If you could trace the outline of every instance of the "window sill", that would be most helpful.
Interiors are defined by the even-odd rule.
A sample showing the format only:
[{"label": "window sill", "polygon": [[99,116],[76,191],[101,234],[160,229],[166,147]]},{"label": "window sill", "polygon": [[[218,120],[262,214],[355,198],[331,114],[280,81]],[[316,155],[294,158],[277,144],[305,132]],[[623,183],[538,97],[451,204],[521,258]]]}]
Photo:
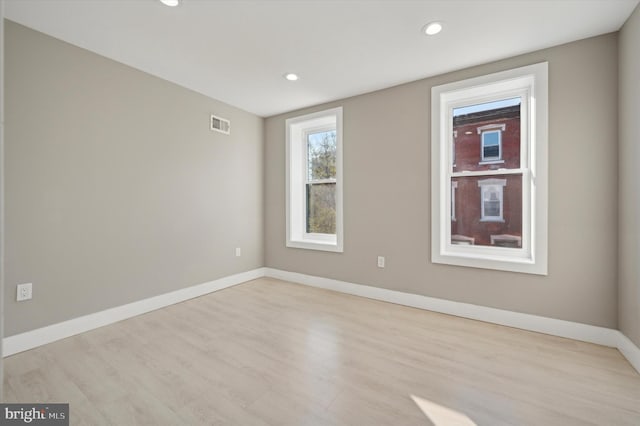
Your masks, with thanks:
[{"label": "window sill", "polygon": [[[485,247],[470,245],[451,245],[451,249],[433,256],[432,261],[435,263],[495,270],[515,272],[542,275],[547,275],[546,263],[542,262],[535,263],[529,254],[518,257],[501,256],[495,252],[492,255],[482,254],[475,255],[467,252],[462,252],[455,249],[469,250],[467,249],[491,250],[496,251],[500,250],[506,253],[511,249],[507,249],[500,247]],[[522,251],[522,248],[517,250]]]},{"label": "window sill", "polygon": [[483,218],[479,220],[481,221],[480,222],[485,222],[492,223],[490,222],[499,223],[503,223],[506,221],[503,219]]},{"label": "window sill", "polygon": [[506,162],[503,160],[487,160],[485,161],[481,161],[477,164],[482,165],[486,165],[499,164],[503,164]]},{"label": "window sill", "polygon": [[337,242],[335,238],[332,240],[326,240],[326,241],[310,239],[297,240],[293,240],[287,241],[286,246],[290,248],[296,248],[313,250],[333,252],[337,252],[342,253],[343,249],[342,244]]}]

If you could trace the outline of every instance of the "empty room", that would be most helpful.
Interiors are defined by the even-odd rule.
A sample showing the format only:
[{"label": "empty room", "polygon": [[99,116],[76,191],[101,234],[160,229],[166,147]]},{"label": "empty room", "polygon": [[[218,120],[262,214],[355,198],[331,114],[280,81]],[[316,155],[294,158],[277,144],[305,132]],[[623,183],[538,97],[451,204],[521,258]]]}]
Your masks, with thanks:
[{"label": "empty room", "polygon": [[0,137],[0,425],[377,425],[478,426],[523,425],[640,425],[640,0],[0,0]]}]

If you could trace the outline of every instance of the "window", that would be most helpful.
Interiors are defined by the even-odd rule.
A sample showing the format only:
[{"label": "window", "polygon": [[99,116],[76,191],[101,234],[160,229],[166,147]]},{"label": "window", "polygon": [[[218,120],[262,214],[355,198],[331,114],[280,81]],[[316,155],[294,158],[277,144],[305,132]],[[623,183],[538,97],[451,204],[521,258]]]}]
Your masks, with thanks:
[{"label": "window", "polygon": [[486,131],[481,133],[482,145],[482,161],[501,160],[501,131]]},{"label": "window", "polygon": [[460,235],[455,235],[454,233],[451,240],[452,244],[465,245],[473,245],[474,243],[474,238]]},{"label": "window", "polygon": [[291,247],[342,252],[343,239],[342,234],[342,107],[286,120],[287,143],[286,148],[287,163],[286,178],[287,246]]},{"label": "window", "polygon": [[451,219],[452,221],[456,221],[456,217],[455,215],[456,209],[455,207],[456,191],[458,183],[454,181],[451,185]]},{"label": "window", "polygon": [[547,274],[547,62],[458,82],[432,87],[432,262],[539,274]]},{"label": "window", "polygon": [[[488,124],[477,128],[477,132],[481,137],[481,142],[480,146],[481,154],[481,160],[480,164],[497,163],[503,163],[502,158],[502,132],[505,131],[506,124]],[[495,111],[493,115],[488,115],[480,116],[479,120],[486,122],[486,119],[495,119]],[[506,102],[519,102],[520,98],[513,98],[515,99],[506,100]],[[486,115],[486,109],[484,112]]]},{"label": "window", "polygon": [[336,200],[335,196],[336,188],[336,131],[334,126],[321,131],[305,132],[306,148],[307,179],[305,183],[306,201],[306,224],[305,228],[307,233],[329,234],[336,235]]},{"label": "window", "polygon": [[503,188],[506,184],[506,179],[486,179],[478,182],[481,192],[481,216],[480,221],[492,221],[503,222]]},{"label": "window", "polygon": [[516,248],[521,247],[521,238],[516,236],[510,235],[491,235],[492,244],[503,247],[511,247]]}]

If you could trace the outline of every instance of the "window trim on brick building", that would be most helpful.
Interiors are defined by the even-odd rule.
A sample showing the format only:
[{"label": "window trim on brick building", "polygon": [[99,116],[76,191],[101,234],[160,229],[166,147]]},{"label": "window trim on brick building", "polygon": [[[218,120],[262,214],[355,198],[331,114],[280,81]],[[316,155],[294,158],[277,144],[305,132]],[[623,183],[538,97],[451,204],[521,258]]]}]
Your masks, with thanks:
[{"label": "window trim on brick building", "polygon": [[[547,227],[548,169],[547,161],[548,115],[548,63],[537,64],[438,86],[432,87],[432,262],[464,266],[547,275]],[[453,110],[475,105],[505,100],[519,97],[521,102],[520,129],[520,164],[509,168],[503,168],[502,146],[500,150],[500,158],[492,158],[480,163],[484,169],[455,171],[452,163],[454,152]],[[522,183],[522,236],[497,233],[491,235],[491,245],[476,242],[472,235],[452,235],[452,223],[457,217],[453,184],[465,176],[474,177],[478,180],[478,191],[500,188],[500,216],[484,215],[484,200],[481,196],[482,220],[491,223],[504,219],[505,196],[509,183],[509,176],[520,176]],[[478,127],[477,131],[481,138],[483,131],[505,131],[504,125],[497,123]]]},{"label": "window trim on brick building", "polygon": [[[481,213],[480,222],[504,222],[503,211],[503,189],[506,185],[507,181],[506,179],[500,179],[490,178],[478,181],[478,185],[481,194],[480,196],[481,205],[480,207]],[[499,215],[488,215],[486,212],[486,195],[491,192],[497,193],[497,200],[499,204]]]}]

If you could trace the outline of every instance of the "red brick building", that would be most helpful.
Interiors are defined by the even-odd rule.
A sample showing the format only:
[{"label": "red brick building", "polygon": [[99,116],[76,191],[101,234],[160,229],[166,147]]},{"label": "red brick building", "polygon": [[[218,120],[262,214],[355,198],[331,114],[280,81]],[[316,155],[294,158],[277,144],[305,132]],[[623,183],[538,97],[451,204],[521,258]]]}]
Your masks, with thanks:
[{"label": "red brick building", "polygon": [[[490,174],[481,176],[456,176],[452,178],[452,203],[451,234],[452,243],[512,247],[521,247],[522,227],[522,174]],[[453,119],[453,172],[458,173],[520,168],[520,105],[516,105],[488,110],[457,115]]]}]

